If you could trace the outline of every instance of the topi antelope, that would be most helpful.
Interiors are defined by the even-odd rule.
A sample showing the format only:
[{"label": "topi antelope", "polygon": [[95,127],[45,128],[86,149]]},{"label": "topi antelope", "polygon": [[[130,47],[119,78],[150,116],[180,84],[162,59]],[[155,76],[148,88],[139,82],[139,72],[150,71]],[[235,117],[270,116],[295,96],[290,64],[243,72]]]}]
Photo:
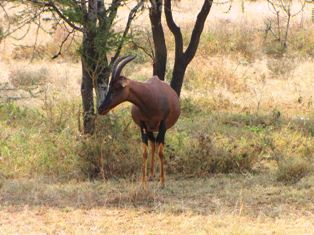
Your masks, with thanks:
[{"label": "topi antelope", "polygon": [[[134,59],[136,57],[130,56],[118,58],[113,67],[112,75],[107,94],[104,100],[100,105],[97,112],[102,115],[106,114],[112,109],[124,101],[128,101],[133,103],[132,110],[132,117],[135,123],[140,127],[143,146],[142,184],[147,185],[147,155],[148,142],[150,142],[151,148],[151,162],[150,175],[149,179],[152,180],[154,176],[154,157],[155,149],[157,146],[160,163],[160,187],[164,187],[165,182],[164,171],[164,153],[163,155],[165,135],[166,131],[176,123],[180,115],[180,110],[179,99],[175,91],[166,83],[162,81],[156,76],[154,76],[145,82],[140,82],[128,79],[120,74],[125,65]],[[159,132],[155,138],[154,132]]]}]

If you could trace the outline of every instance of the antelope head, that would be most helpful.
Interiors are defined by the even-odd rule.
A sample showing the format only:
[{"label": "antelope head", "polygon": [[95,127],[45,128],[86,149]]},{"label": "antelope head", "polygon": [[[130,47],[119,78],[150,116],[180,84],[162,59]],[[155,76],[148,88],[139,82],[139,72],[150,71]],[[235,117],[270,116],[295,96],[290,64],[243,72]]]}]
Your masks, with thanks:
[{"label": "antelope head", "polygon": [[129,80],[125,77],[120,75],[122,70],[126,64],[135,59],[135,56],[127,56],[119,58],[114,64],[111,79],[109,84],[109,88],[105,98],[98,108],[98,113],[102,115],[106,114],[112,109],[121,103],[127,100],[130,90],[128,84],[129,86]]}]

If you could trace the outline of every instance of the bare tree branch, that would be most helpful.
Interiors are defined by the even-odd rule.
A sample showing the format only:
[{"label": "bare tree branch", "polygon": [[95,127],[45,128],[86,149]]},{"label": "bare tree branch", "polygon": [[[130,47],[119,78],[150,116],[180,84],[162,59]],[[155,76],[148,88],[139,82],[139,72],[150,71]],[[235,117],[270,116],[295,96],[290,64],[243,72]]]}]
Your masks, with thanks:
[{"label": "bare tree branch", "polygon": [[182,56],[183,52],[183,39],[180,27],[178,27],[174,21],[172,13],[172,7],[171,0],[165,0],[164,9],[167,24],[170,30],[173,34],[175,38],[175,54],[176,58],[180,58]]},{"label": "bare tree branch", "polygon": [[35,41],[33,46],[33,50],[31,60],[32,62],[35,56],[35,53],[37,44],[38,38],[40,28],[41,20],[40,22],[40,17],[38,17],[38,23],[34,22],[36,24],[37,24],[36,34],[35,37]]},{"label": "bare tree branch", "polygon": [[[41,9],[40,11],[37,11],[30,16],[29,16],[25,18],[24,17],[22,21],[17,22],[17,27],[7,32],[8,33],[4,35],[4,37],[8,37],[9,36],[13,38],[14,39],[19,40],[24,38],[28,32],[29,31],[29,27],[25,35],[23,35],[20,37],[14,37],[13,34],[27,25],[30,27],[31,23],[35,21],[44,11],[45,13],[45,9]],[[11,27],[12,29],[12,26]]]},{"label": "bare tree branch", "polygon": [[197,17],[197,18],[191,37],[187,50],[184,53],[183,43],[183,39],[180,27],[176,25],[173,18],[172,11],[171,0],[165,0],[164,11],[165,11],[166,21],[169,28],[175,38],[175,59],[174,68],[172,74],[171,86],[176,92],[179,97],[181,90],[182,86],[186,69],[188,65],[196,54],[196,51],[199,44],[201,34],[204,28],[204,25],[211,8],[213,0],[204,0],[204,2],[201,10]]},{"label": "bare tree branch", "polygon": [[132,40],[131,42],[135,48],[135,49],[139,49],[143,51],[153,62],[155,58],[155,56],[151,40],[150,41],[151,34],[150,36],[149,32],[140,31],[139,33],[142,34],[146,33],[147,37],[147,41],[149,44],[149,48],[145,48],[147,47],[141,45],[141,42],[137,42],[136,40],[133,40],[137,37],[134,35],[131,36]]},{"label": "bare tree branch", "polygon": [[118,9],[121,4],[122,0],[112,0],[112,2],[107,11],[108,13],[109,11],[108,20],[108,27],[112,26],[114,19],[116,18],[117,12]]},{"label": "bare tree branch", "polygon": [[[3,3],[0,3],[0,7],[3,11],[7,20],[8,26],[6,30],[2,32],[2,35],[0,35],[1,36],[3,36],[7,34],[9,31],[10,33],[11,24],[9,20],[9,16],[8,12],[7,12],[5,7],[4,7]],[[0,39],[1,41],[1,37]]]},{"label": "bare tree branch", "polygon": [[138,11],[143,5],[145,0],[140,0],[133,8],[130,12],[128,18],[128,20],[126,25],[122,36],[119,43],[118,44],[115,54],[111,59],[110,66],[111,67],[114,62],[118,57],[120,53],[126,38],[130,28],[132,22],[136,15],[136,14]]},{"label": "bare tree branch", "polygon": [[279,41],[281,44],[282,50],[283,53],[287,47],[288,37],[290,27],[292,18],[300,13],[304,10],[305,2],[306,1],[300,0],[301,6],[295,13],[292,13],[292,5],[295,4],[291,1],[277,0],[267,0],[269,8],[275,16],[275,22],[276,26],[275,30],[273,30],[272,25],[272,19],[267,20],[269,21],[266,25],[266,33],[271,32],[275,39]]},{"label": "bare tree branch", "polygon": [[189,45],[185,53],[184,53],[186,57],[186,62],[188,63],[192,62],[191,61],[195,55],[200,39],[201,34],[203,30],[205,22],[210,11],[212,4],[213,1],[211,0],[204,0],[204,3],[201,10],[198,15],[197,18],[191,37]]},{"label": "bare tree branch", "polygon": [[75,29],[72,29],[72,31],[68,32],[67,36],[63,39],[59,48],[59,49],[58,53],[53,56],[52,59],[56,59],[58,57],[62,54],[62,50],[64,45],[72,33],[73,34],[75,31]]}]

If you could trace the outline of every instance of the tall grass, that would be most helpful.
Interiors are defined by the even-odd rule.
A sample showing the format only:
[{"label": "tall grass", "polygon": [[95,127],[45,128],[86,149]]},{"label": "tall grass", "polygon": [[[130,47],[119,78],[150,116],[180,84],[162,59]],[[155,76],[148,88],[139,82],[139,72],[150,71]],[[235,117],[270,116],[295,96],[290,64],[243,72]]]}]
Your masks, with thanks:
[{"label": "tall grass", "polygon": [[37,175],[54,177],[62,179],[66,179],[77,178],[77,179],[97,177],[100,170],[99,160],[103,157],[103,166],[105,171],[106,177],[113,176],[119,177],[125,175],[129,176],[137,172],[135,169],[140,164],[138,151],[136,147],[137,137],[132,129],[128,128],[129,120],[126,120],[126,116],[113,115],[111,118],[105,118],[98,121],[98,131],[97,135],[91,137],[83,136],[79,133],[77,125],[77,106],[67,103],[54,104],[53,109],[39,110],[19,107],[13,104],[3,104],[0,106],[1,120],[1,143],[0,148],[2,173],[9,177],[32,177]]},{"label": "tall grass", "polygon": [[[138,129],[131,121],[128,109],[123,109],[108,116],[97,119],[97,133],[93,136],[83,136],[79,133],[77,123],[77,106],[69,103],[56,103],[49,112],[41,109],[24,108],[12,104],[0,104],[0,125],[1,129],[0,138],[0,165],[1,173],[7,177],[25,177],[46,176],[60,180],[81,179],[100,177],[111,178],[121,177],[135,179],[140,173],[141,157],[140,138]],[[266,166],[273,170],[278,169],[279,173],[278,179],[299,179],[313,171],[310,165],[304,170],[304,174],[287,169],[287,164],[281,164],[292,157],[301,161],[305,159],[312,163],[314,149],[310,123],[300,128],[299,123],[283,119],[278,120],[270,114],[262,116],[244,114],[210,113],[210,107],[199,107],[193,100],[187,101],[183,100],[183,114],[176,127],[167,133],[166,142],[166,168],[168,173],[183,176],[206,176],[214,173],[247,172],[258,172]],[[289,169],[295,166],[290,164]],[[314,123],[310,118],[308,122]]]}]

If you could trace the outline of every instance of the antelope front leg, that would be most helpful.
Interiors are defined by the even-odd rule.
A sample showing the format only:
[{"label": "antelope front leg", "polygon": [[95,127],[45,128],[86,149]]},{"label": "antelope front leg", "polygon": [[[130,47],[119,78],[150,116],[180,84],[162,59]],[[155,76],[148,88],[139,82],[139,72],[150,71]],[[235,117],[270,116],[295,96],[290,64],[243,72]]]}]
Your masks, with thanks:
[{"label": "antelope front leg", "polygon": [[158,152],[160,163],[160,187],[163,188],[164,188],[165,184],[164,167],[164,156],[163,152],[164,148],[164,144],[162,143],[161,142],[158,146]]},{"label": "antelope front leg", "polygon": [[142,173],[142,185],[146,187],[147,185],[147,146],[144,142],[143,144],[143,158]]},{"label": "antelope front leg", "polygon": [[151,182],[154,178],[154,163],[155,147],[155,142],[151,141],[150,140],[151,152],[151,159],[150,170],[150,174],[149,179]]}]

